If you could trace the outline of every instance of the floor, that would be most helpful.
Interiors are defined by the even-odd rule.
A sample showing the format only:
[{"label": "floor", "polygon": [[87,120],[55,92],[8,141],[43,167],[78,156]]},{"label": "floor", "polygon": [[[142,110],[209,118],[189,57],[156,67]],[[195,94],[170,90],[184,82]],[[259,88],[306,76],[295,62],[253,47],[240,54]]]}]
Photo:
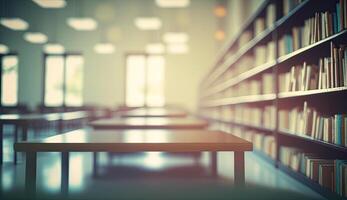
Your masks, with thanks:
[{"label": "floor", "polygon": [[[162,199],[163,195],[168,199],[226,199],[232,197],[236,199],[265,199],[274,198],[280,195],[289,199],[325,199],[317,193],[278,170],[271,164],[267,162],[254,153],[246,153],[246,188],[234,188],[233,183],[233,153],[223,152],[218,154],[218,178],[211,177],[209,169],[209,155],[207,151],[197,158],[189,155],[180,155],[155,152],[146,153],[114,155],[101,152],[98,161],[100,167],[97,176],[93,176],[92,169],[92,153],[70,153],[69,198],[98,199],[112,198],[115,194],[121,199]],[[24,188],[24,174],[25,166],[23,155],[19,155],[19,165],[13,165],[12,160],[13,153],[12,148],[13,141],[10,134],[11,131],[8,127],[5,131],[5,162],[1,167],[1,190],[4,197],[11,197],[11,195],[21,193]],[[60,153],[38,153],[37,190],[38,196],[60,197]]]}]

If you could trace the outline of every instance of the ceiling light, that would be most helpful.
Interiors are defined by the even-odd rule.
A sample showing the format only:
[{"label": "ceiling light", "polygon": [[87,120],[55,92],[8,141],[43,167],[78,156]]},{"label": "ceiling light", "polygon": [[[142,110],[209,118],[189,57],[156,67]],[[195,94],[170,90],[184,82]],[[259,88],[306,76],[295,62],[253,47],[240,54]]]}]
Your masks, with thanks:
[{"label": "ceiling light", "polygon": [[189,6],[190,2],[190,0],[156,0],[156,4],[160,7],[167,8],[176,8],[185,7]]},{"label": "ceiling light", "polygon": [[169,33],[165,33],[163,37],[164,42],[169,43],[184,43],[188,41],[189,37],[186,33],[180,32],[167,32]]},{"label": "ceiling light", "polygon": [[28,29],[29,26],[27,22],[20,18],[1,18],[0,20],[0,24],[1,24],[6,27],[10,29],[18,31],[19,30],[24,30]]},{"label": "ceiling light", "polygon": [[135,19],[135,23],[136,27],[142,30],[157,30],[161,28],[162,24],[161,20],[159,18],[153,17],[140,17]]},{"label": "ceiling light", "polygon": [[146,47],[146,53],[151,54],[163,54],[165,50],[165,46],[163,44],[159,43],[151,43],[153,44],[148,44]]},{"label": "ceiling light", "polygon": [[79,31],[88,31],[93,30],[97,28],[97,23],[94,19],[90,18],[70,18],[68,19],[67,20],[67,24],[72,28]]},{"label": "ceiling light", "polygon": [[217,17],[222,18],[226,16],[227,12],[226,13],[226,8],[224,6],[220,5],[218,5],[218,6],[214,8],[214,13]]},{"label": "ceiling light", "polygon": [[99,43],[94,46],[94,51],[99,54],[110,54],[114,53],[115,49],[114,45],[110,43]]},{"label": "ceiling light", "polygon": [[66,6],[66,1],[64,0],[33,0],[33,2],[34,2],[39,6],[43,8],[62,8]]},{"label": "ceiling light", "polygon": [[46,35],[42,33],[38,32],[28,32],[24,34],[24,39],[27,41],[31,43],[39,44],[46,43],[48,39]]},{"label": "ceiling light", "polygon": [[50,44],[46,44],[44,47],[44,51],[45,53],[54,54],[61,54],[65,52],[65,49],[63,45],[56,43],[48,43]]},{"label": "ceiling light", "polygon": [[168,53],[173,54],[184,54],[188,53],[189,49],[188,45],[184,43],[180,43],[176,44],[168,44],[167,49]]},{"label": "ceiling light", "polygon": [[9,52],[9,48],[5,45],[4,44],[0,44],[0,54],[5,54]]}]

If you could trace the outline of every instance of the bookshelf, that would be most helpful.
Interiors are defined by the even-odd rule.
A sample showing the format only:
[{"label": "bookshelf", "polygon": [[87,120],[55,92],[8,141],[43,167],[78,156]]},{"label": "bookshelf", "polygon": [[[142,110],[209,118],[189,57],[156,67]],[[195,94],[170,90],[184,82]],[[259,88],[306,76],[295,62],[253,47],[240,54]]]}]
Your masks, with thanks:
[{"label": "bookshelf", "polygon": [[[333,59],[338,63],[343,57],[334,58],[332,43],[337,52],[346,51],[341,45],[346,45],[347,37],[346,23],[347,19],[342,20],[341,25],[335,31],[335,25],[340,21],[330,21],[333,25],[329,25],[329,15],[333,16],[336,11],[336,5],[340,0],[329,1],[319,0],[265,0],[255,13],[247,20],[235,37],[225,43],[220,52],[217,53],[216,60],[200,84],[199,95],[199,115],[210,122],[214,128],[223,130],[252,141],[256,144],[255,153],[291,176],[327,198],[342,199],[346,200],[347,194],[325,185],[323,178],[318,182],[315,177],[310,177],[288,165],[283,161],[287,148],[300,152],[293,156],[305,161],[309,160],[309,164],[316,165],[315,161],[310,160],[309,154],[328,160],[330,164],[318,163],[321,174],[333,162],[333,166],[340,166],[336,160],[347,160],[347,144],[337,144],[338,138],[328,142],[327,137],[342,138],[347,136],[341,136],[341,132],[337,133],[329,124],[344,123],[344,116],[347,112],[347,106],[345,102],[347,94],[347,78],[334,74],[338,70],[327,68],[319,62],[323,60]],[[293,80],[289,81],[291,89],[283,92],[283,88],[279,83],[283,80],[281,76],[292,71],[296,65],[303,65],[301,73],[307,73],[295,78],[299,85],[293,86]],[[300,123],[295,125],[305,128],[304,134],[296,130],[283,129],[283,111],[288,112],[290,117],[294,116],[298,117]],[[323,123],[327,128],[323,130],[309,131],[312,136],[308,135],[307,127],[314,127],[308,118],[306,113],[316,111],[321,115],[317,124]],[[288,35],[292,37],[289,43],[297,45],[283,55],[283,40],[285,40],[284,47],[288,49],[286,39]],[[246,118],[255,116],[260,118],[254,125],[235,118]],[[318,20],[323,24],[311,29],[305,29],[305,23],[314,23]],[[301,30],[309,30],[311,34],[301,31],[299,47],[294,29]],[[257,149],[259,140],[268,142]],[[342,62],[333,66],[342,71]],[[267,20],[272,18],[276,19],[269,24]],[[303,37],[307,36],[310,40],[305,42]],[[269,120],[273,123],[273,127],[269,127]],[[312,73],[307,72],[307,68],[312,69]],[[322,135],[317,139],[316,132]],[[342,15],[335,15],[346,18],[346,14]],[[324,30],[317,33],[312,30]],[[342,0],[342,7],[347,2]],[[306,103],[310,106],[302,108]],[[259,56],[263,58],[258,63]],[[325,20],[326,24],[321,21]]]}]

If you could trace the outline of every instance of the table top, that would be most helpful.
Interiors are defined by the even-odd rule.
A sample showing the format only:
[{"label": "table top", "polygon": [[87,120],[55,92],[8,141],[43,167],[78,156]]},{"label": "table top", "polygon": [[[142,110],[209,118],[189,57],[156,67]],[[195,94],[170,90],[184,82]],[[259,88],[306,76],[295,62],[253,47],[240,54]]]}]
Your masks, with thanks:
[{"label": "table top", "polygon": [[202,129],[207,128],[208,124],[207,121],[195,118],[176,118],[154,117],[136,117],[132,118],[128,117],[129,118],[114,118],[97,120],[88,124],[95,129]]},{"label": "table top", "polygon": [[40,113],[20,114],[0,114],[0,122],[11,122],[30,121],[43,121],[41,120],[47,121],[66,120],[68,120],[79,119],[88,117],[88,114],[84,111],[72,111],[74,112],[54,113]]},{"label": "table top", "polygon": [[119,115],[122,117],[185,117],[187,116],[187,112],[184,111],[179,109],[165,108],[140,108],[132,110],[121,112]]},{"label": "table top", "polygon": [[178,152],[212,151],[252,151],[252,143],[236,136],[219,131],[203,130],[117,130],[91,130],[82,129],[73,131],[39,140],[27,141],[23,141],[15,143],[14,147],[16,151],[30,151],[37,152],[41,151],[45,152],[52,151],[70,151],[87,152],[96,151],[119,152],[159,151]]}]

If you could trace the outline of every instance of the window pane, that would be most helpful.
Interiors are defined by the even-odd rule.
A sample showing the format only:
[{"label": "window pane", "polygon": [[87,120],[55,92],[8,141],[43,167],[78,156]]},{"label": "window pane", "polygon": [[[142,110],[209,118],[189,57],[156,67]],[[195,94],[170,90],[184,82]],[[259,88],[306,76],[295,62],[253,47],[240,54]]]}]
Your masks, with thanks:
[{"label": "window pane", "polygon": [[72,56],[68,56],[66,59],[66,85],[65,104],[68,106],[82,106],[83,102],[83,64],[84,60],[82,56],[78,55],[74,55]]},{"label": "window pane", "polygon": [[149,56],[147,62],[147,94],[146,99],[148,107],[149,106],[164,106],[165,102],[164,95],[164,88],[165,66],[165,61],[163,56]]},{"label": "window pane", "polygon": [[1,101],[2,105],[8,106],[12,106],[17,104],[18,102],[18,58],[19,57],[15,56],[10,55],[12,56],[4,56],[2,60],[2,92]]},{"label": "window pane", "polygon": [[64,60],[63,56],[48,56],[46,57],[45,66],[46,64],[45,71],[45,94],[44,101],[46,106],[61,106],[63,103],[63,86],[64,64]]},{"label": "window pane", "polygon": [[144,56],[138,55],[136,56],[129,56],[127,57],[126,66],[126,105],[129,106],[144,106],[145,96],[144,97],[145,91],[145,67],[146,61]]}]

